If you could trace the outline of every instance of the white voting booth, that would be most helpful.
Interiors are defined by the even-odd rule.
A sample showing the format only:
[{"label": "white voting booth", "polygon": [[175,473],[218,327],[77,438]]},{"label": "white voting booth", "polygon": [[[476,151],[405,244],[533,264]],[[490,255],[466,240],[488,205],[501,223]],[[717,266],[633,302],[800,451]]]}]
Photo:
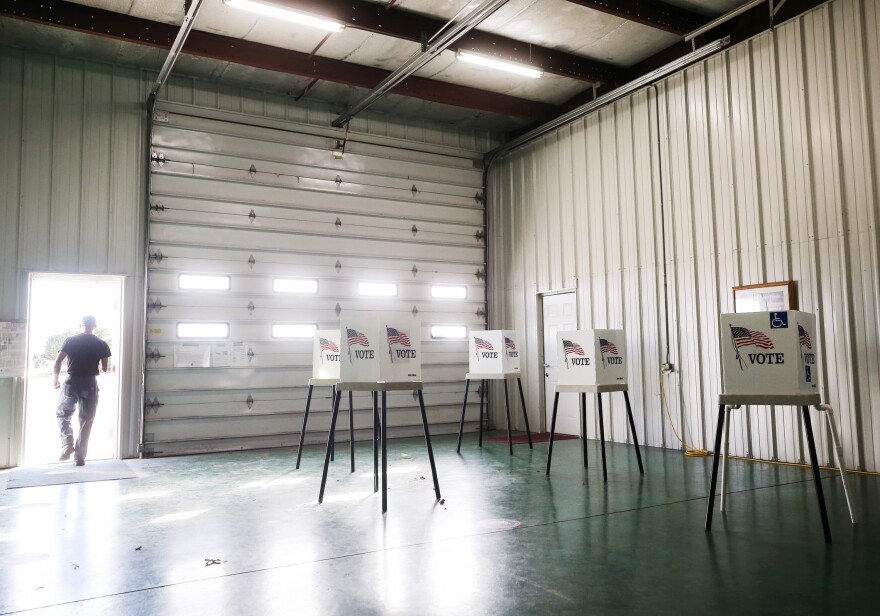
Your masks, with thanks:
[{"label": "white voting booth", "polygon": [[[365,391],[373,393],[374,492],[379,490],[378,444],[381,448],[382,468],[382,512],[387,512],[387,391],[416,391],[419,403],[430,463],[436,500],[441,498],[422,392],[421,349],[421,321],[411,313],[353,313],[341,316],[339,336],[339,380],[336,389],[325,461],[318,501],[323,501],[332,449],[341,391],[349,391],[350,400],[352,391]],[[378,396],[381,396],[381,417],[379,410]]]},{"label": "white voting booth", "polygon": [[509,453],[513,455],[513,439],[511,431],[509,397],[507,385],[507,379],[513,378],[517,379],[529,447],[533,448],[524,395],[520,375],[520,356],[519,335],[513,330],[469,331],[469,370],[466,376],[466,385],[458,438],[457,452],[460,452],[469,387],[471,381],[480,380],[479,446],[482,447],[483,435],[483,412],[487,382],[491,380],[502,380],[504,384],[505,405],[507,416],[507,422]]},{"label": "white voting booth", "polygon": [[596,393],[604,481],[607,481],[602,394],[608,392],[623,392],[626,405],[627,415],[634,442],[640,473],[644,473],[638,441],[628,395],[626,343],[624,330],[612,329],[558,331],[558,375],[551,424],[551,432],[546,471],[549,476],[550,471],[558,406],[559,394],[569,392],[580,394],[581,421],[583,436],[583,453],[584,467],[588,467],[586,436],[586,393]]},{"label": "white voting booth", "polygon": [[[340,332],[337,328],[332,330],[317,330],[314,335],[313,342],[312,376],[309,380],[307,399],[297,454],[296,469],[300,468],[303,449],[314,387],[327,386],[333,388],[334,393],[339,380],[340,370],[340,349],[341,343]],[[352,396],[349,394],[349,431],[351,470],[354,471],[355,465],[354,458],[353,403]]]},{"label": "white voting booth", "polygon": [[719,456],[722,448],[722,431],[724,436],[722,469],[721,502],[720,509],[724,510],[726,487],[726,470],[729,445],[729,422],[731,409],[752,405],[785,405],[801,407],[808,447],[811,459],[825,538],[830,543],[830,533],[809,412],[810,405],[824,412],[830,428],[836,457],[852,522],[855,520],[847,488],[841,447],[832,407],[821,403],[818,340],[815,315],[800,311],[786,311],[722,314],[720,318],[722,377],[722,393],[719,397],[719,415],[716,435],[711,486],[706,521],[707,530],[711,528]]}]

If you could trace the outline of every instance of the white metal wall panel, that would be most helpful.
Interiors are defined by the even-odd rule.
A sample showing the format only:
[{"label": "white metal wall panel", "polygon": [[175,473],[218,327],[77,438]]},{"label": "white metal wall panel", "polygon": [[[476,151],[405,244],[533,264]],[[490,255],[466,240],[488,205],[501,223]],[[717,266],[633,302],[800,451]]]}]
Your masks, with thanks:
[{"label": "white metal wall panel", "polygon": [[[818,313],[823,349],[823,393],[839,411],[848,468],[880,471],[880,228],[880,87],[880,4],[874,0],[836,0],[677,74],[650,88],[563,128],[507,156],[491,168],[489,182],[490,266],[490,315],[492,327],[514,327],[527,330],[524,366],[533,425],[542,419],[536,293],[577,286],[581,327],[625,327],[632,359],[631,379],[637,426],[648,445],[679,447],[662,410],[659,368],[668,349],[677,372],[663,379],[674,426],[694,446],[708,448],[714,435],[720,386],[718,313],[732,311],[732,286],[791,279],[798,282],[801,309]],[[730,446],[737,455],[797,462],[805,460],[802,430],[795,409],[779,407],[734,413]],[[670,338],[665,341],[662,231],[665,226]],[[611,433],[618,442],[627,438],[619,404],[613,403]],[[817,430],[824,464],[832,461],[826,429]],[[588,434],[597,435],[593,418]]]},{"label": "white metal wall panel", "polygon": [[[167,103],[160,107],[152,138],[152,151],[163,158],[151,166],[150,253],[144,450],[147,456],[292,444],[298,438],[311,368],[311,340],[273,340],[272,323],[304,321],[322,329],[337,327],[340,311],[417,311],[422,321],[424,390],[431,424],[440,432],[457,430],[467,360],[466,341],[430,340],[432,324],[462,324],[474,329],[485,326],[485,274],[484,211],[479,153],[443,144],[422,147],[350,133],[344,158],[337,160],[330,155],[336,138],[325,130],[289,123],[268,123],[237,114],[225,114]],[[246,367],[176,368],[173,361],[177,322],[221,321],[229,324],[229,341],[246,343],[249,358]],[[398,435],[419,433],[420,419],[412,394],[406,392],[389,396],[389,427]],[[232,278],[229,292],[197,292],[178,289],[179,273],[224,273]],[[317,390],[306,442],[321,442],[329,426],[329,390]],[[271,285],[275,277],[310,278],[318,280],[318,294],[297,296],[275,293]],[[356,293],[360,281],[384,281],[398,284],[397,297],[369,299]],[[356,438],[371,438],[371,404],[368,396],[357,395]],[[468,296],[463,300],[438,300],[431,297],[431,284],[464,284]],[[340,419],[340,438],[347,438],[347,419]],[[472,398],[470,417],[476,416],[476,398]]]}]

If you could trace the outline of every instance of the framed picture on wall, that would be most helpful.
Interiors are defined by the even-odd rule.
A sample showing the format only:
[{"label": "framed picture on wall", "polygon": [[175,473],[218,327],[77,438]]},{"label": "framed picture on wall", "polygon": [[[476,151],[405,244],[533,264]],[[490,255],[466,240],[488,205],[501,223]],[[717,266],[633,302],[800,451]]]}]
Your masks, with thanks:
[{"label": "framed picture on wall", "polygon": [[763,312],[793,310],[798,310],[796,281],[782,281],[778,282],[733,287],[734,311],[738,313],[753,312]]}]

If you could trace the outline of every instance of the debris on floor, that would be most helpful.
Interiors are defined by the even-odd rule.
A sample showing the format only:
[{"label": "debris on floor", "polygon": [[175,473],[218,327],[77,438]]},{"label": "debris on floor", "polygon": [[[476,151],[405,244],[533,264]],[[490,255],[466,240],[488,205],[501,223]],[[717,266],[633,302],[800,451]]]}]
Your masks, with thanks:
[{"label": "debris on floor", "polygon": [[442,505],[444,505],[446,501],[445,502],[445,498],[441,498],[439,502]]},{"label": "debris on floor", "polygon": [[142,546],[139,546],[135,548],[135,551],[140,551],[142,548]]},{"label": "debris on floor", "polygon": [[221,564],[221,559],[217,558],[205,558],[205,566],[217,565]]}]

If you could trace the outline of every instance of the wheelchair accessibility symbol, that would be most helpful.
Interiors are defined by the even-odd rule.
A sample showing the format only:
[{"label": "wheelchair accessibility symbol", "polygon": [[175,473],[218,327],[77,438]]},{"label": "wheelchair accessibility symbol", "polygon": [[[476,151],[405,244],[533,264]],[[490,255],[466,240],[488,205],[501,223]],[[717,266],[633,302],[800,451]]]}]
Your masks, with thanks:
[{"label": "wheelchair accessibility symbol", "polygon": [[788,328],[788,317],[787,312],[770,312],[770,325],[772,329],[784,328]]}]

